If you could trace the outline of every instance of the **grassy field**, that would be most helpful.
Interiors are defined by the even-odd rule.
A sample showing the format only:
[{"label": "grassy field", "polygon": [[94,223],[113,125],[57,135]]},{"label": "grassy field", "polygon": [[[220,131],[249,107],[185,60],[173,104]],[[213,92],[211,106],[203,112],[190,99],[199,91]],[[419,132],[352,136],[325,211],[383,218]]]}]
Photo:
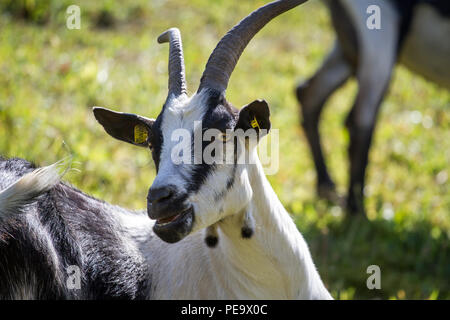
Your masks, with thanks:
[{"label": "grassy field", "polygon": [[[299,125],[298,106],[293,94],[294,85],[314,72],[332,45],[334,37],[327,12],[320,2],[312,1],[276,19],[260,32],[244,53],[231,79],[227,97],[237,107],[259,98],[265,98],[271,106],[273,127],[280,130],[280,171],[269,179],[284,205],[291,212],[312,250],[313,257],[323,279],[334,297],[342,299],[388,298],[401,299],[450,299],[450,195],[449,191],[450,135],[450,93],[397,66],[389,94],[384,101],[370,157],[366,200],[369,222],[345,219],[341,208],[315,199],[315,173],[303,131]],[[149,152],[114,140],[105,134],[92,115],[91,107],[95,105],[156,117],[166,97],[168,45],[157,45],[156,37],[170,27],[177,26],[182,32],[189,90],[195,92],[207,58],[221,36],[240,19],[265,1],[188,0],[118,1],[75,1],[81,7],[81,30],[68,30],[65,24],[65,10],[73,1],[41,1],[42,7],[32,7],[34,13],[25,20],[16,18],[17,13],[8,6],[10,14],[5,14],[8,0],[0,0],[3,10],[0,14],[0,154],[9,157],[22,157],[41,165],[49,164],[72,153],[76,170],[71,172],[64,179],[85,192],[110,202],[135,209],[146,207],[146,193],[156,173]],[[355,81],[350,81],[329,101],[320,127],[330,168],[341,192],[345,191],[348,165],[346,151],[349,136],[342,125],[357,90]],[[366,268],[373,263],[381,267],[381,290],[368,290]]]}]

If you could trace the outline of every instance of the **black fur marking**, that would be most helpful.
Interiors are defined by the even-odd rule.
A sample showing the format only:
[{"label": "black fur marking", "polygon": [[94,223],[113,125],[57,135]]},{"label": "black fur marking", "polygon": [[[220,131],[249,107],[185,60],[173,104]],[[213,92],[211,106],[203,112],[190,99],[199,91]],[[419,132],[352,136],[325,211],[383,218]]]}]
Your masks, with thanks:
[{"label": "black fur marking", "polygon": [[[212,90],[209,93],[209,98],[207,104],[207,110],[204,116],[202,123],[203,130],[214,128],[224,132],[228,129],[233,129],[236,124],[237,110],[230,104],[226,100],[219,92]],[[197,192],[214,169],[216,165],[212,164],[201,163],[201,164],[193,164],[193,173],[189,180],[189,192],[193,193]],[[203,141],[202,150],[211,142]],[[194,148],[192,148],[192,152],[194,152]]]},{"label": "black fur marking", "polygon": [[251,228],[247,226],[243,226],[241,230],[241,233],[242,237],[247,239],[252,237],[254,232],[255,231]]},{"label": "black fur marking", "polygon": [[[73,188],[61,183],[48,192],[40,196],[37,202],[27,207],[27,214],[19,214],[3,221],[0,227],[0,299],[30,298],[35,299],[139,299],[148,298],[150,275],[143,257],[128,250],[122,243],[121,229],[114,217],[115,210],[119,209],[88,196]],[[5,160],[0,159],[0,190],[21,176],[33,170],[34,166],[24,160],[18,159]],[[81,273],[81,290],[71,290],[66,287],[66,281],[68,277],[67,268],[71,265],[79,266]]]},{"label": "black fur marking", "polygon": [[236,172],[237,167],[235,163],[233,166],[233,169],[230,177],[228,178],[225,189],[220,192],[220,193],[215,195],[215,201],[217,202],[223,198],[226,194],[232,187],[234,185]]},{"label": "black fur marking", "polygon": [[[215,90],[209,90],[206,94],[208,93],[207,110],[202,120],[202,124],[203,130],[214,128],[224,132],[228,129],[232,129],[235,127],[238,114],[238,110],[228,103],[222,94]],[[193,174],[189,177],[185,177],[189,184],[188,189],[190,193],[194,193],[198,191],[207,178],[214,169],[216,165],[212,164],[200,163],[202,164],[193,164],[192,167]],[[160,162],[161,152],[163,141],[163,137],[161,129],[161,124],[163,120],[165,108],[165,104],[161,112],[153,124],[152,129],[151,141],[150,142],[152,146],[152,156],[155,163],[156,169],[158,171]],[[211,142],[203,141],[202,150]],[[192,147],[192,158],[193,160],[194,149]],[[226,185],[232,184],[234,182],[231,182]],[[192,135],[192,141],[194,138],[192,133]]]},{"label": "black fur marking", "polygon": [[206,245],[211,248],[215,248],[217,246],[218,242],[218,237],[214,236],[210,236],[210,235],[205,238]]},{"label": "black fur marking", "polygon": [[235,163],[233,166],[233,168],[232,173],[230,178],[228,179],[226,187],[227,191],[231,189],[234,184],[235,180],[235,176],[237,167]]},{"label": "black fur marking", "polygon": [[105,203],[90,197],[68,186],[61,185],[60,194],[59,211],[67,217],[66,222],[77,235],[77,242],[81,243],[85,262],[82,269],[86,277],[89,298],[102,299],[143,299],[147,288],[148,270],[142,257],[132,255],[122,246],[119,233],[120,227],[111,217],[114,213],[105,211]]},{"label": "black fur marking", "polygon": [[345,56],[347,60],[353,68],[356,68],[358,61],[358,45],[357,31],[352,23],[350,18],[345,8],[340,1],[333,0],[325,2],[330,5],[330,11],[332,18],[332,22],[338,38],[343,50]]}]

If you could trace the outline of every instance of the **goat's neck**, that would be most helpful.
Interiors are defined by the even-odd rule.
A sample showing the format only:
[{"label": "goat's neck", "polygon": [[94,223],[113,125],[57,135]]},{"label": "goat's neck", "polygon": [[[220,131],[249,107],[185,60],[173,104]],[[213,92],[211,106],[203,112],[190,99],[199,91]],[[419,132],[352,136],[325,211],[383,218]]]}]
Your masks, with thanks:
[{"label": "goat's neck", "polygon": [[291,218],[282,205],[265,176],[260,162],[256,160],[256,164],[248,165],[249,177],[253,192],[252,199],[244,211],[250,211],[255,221],[255,228],[253,236],[248,240],[241,237],[242,214],[225,219],[219,224],[220,230],[219,240],[221,244],[215,249],[211,249],[211,262],[217,271],[215,275],[218,285],[224,286],[228,285],[235,290],[236,298],[252,297],[259,298],[330,298],[329,294],[325,288],[316,270],[305,242]]},{"label": "goat's neck", "polygon": [[290,299],[297,298],[304,299],[317,298],[321,299],[332,298],[324,286],[316,270],[305,242],[291,218],[282,205],[265,177],[261,164],[257,160],[257,164],[249,166],[249,176],[253,191],[252,199],[244,210],[250,210],[255,220],[255,229],[252,238],[246,239],[241,237],[242,214],[235,214],[219,222],[219,242],[217,248],[209,248],[205,245],[203,232],[197,232],[174,244],[167,244],[150,232],[153,224],[146,215],[125,215],[122,223],[147,260],[151,282],[151,291],[149,297],[159,299],[253,299]]}]

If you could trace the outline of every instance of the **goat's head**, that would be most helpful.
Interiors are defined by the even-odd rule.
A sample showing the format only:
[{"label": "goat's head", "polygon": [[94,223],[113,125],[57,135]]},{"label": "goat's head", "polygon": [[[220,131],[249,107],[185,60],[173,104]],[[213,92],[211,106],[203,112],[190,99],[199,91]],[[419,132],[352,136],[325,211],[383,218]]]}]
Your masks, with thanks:
[{"label": "goat's head", "polygon": [[[280,14],[307,0],[283,0],[270,3],[253,12],[227,33],[216,46],[207,63],[198,90],[192,97],[188,97],[187,92],[183,54],[180,34],[177,28],[169,29],[158,38],[158,43],[169,42],[170,46],[169,61],[169,93],[161,112],[155,120],[132,114],[119,113],[102,108],[94,108],[95,116],[109,134],[115,138],[140,146],[150,148],[157,171],[157,175],[148,193],[147,201],[149,217],[157,220],[154,226],[155,233],[162,239],[168,242],[177,242],[193,231],[209,227],[227,216],[235,214],[245,214],[244,210],[252,196],[252,189],[249,181],[247,164],[237,164],[236,157],[239,150],[234,145],[241,145],[248,155],[246,163],[252,163],[252,157],[257,157],[253,143],[247,143],[249,135],[243,133],[248,129],[255,129],[257,139],[270,129],[269,110],[267,103],[262,100],[257,100],[243,107],[240,111],[227,102],[225,94],[229,79],[243,50],[256,33],[269,21]],[[224,148],[225,152],[220,155],[215,154],[215,158],[232,159],[231,163],[218,161],[207,163],[203,157],[208,148],[214,143],[224,145],[232,142],[233,148]],[[179,149],[181,138],[190,147],[188,155],[184,154],[185,149]],[[180,162],[174,161],[174,155],[182,157],[185,161]],[[189,133],[186,138],[180,130]],[[200,141],[196,141],[196,136],[200,136]],[[205,137],[207,128],[208,132],[209,137]],[[243,232],[243,236],[250,234]]]}]

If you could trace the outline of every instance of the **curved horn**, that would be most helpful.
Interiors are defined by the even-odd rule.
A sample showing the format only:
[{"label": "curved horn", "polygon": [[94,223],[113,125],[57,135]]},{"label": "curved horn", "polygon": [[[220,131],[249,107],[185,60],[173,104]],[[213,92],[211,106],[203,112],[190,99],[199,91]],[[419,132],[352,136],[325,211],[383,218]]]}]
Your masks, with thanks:
[{"label": "curved horn", "polygon": [[171,28],[163,33],[158,37],[158,43],[170,42],[169,57],[169,63],[168,67],[169,73],[168,87],[169,91],[168,95],[173,94],[176,96],[178,96],[182,94],[186,94],[187,90],[185,75],[185,70],[183,53],[181,37],[179,29],[175,28]]},{"label": "curved horn", "polygon": [[270,20],[308,0],[278,0],[270,3],[254,11],[235,26],[221,39],[212,53],[206,65],[200,84],[198,91],[199,92],[204,88],[216,89],[220,92],[224,92],[227,87],[229,79],[237,63],[240,56],[247,45],[257,32],[263,28]]}]

